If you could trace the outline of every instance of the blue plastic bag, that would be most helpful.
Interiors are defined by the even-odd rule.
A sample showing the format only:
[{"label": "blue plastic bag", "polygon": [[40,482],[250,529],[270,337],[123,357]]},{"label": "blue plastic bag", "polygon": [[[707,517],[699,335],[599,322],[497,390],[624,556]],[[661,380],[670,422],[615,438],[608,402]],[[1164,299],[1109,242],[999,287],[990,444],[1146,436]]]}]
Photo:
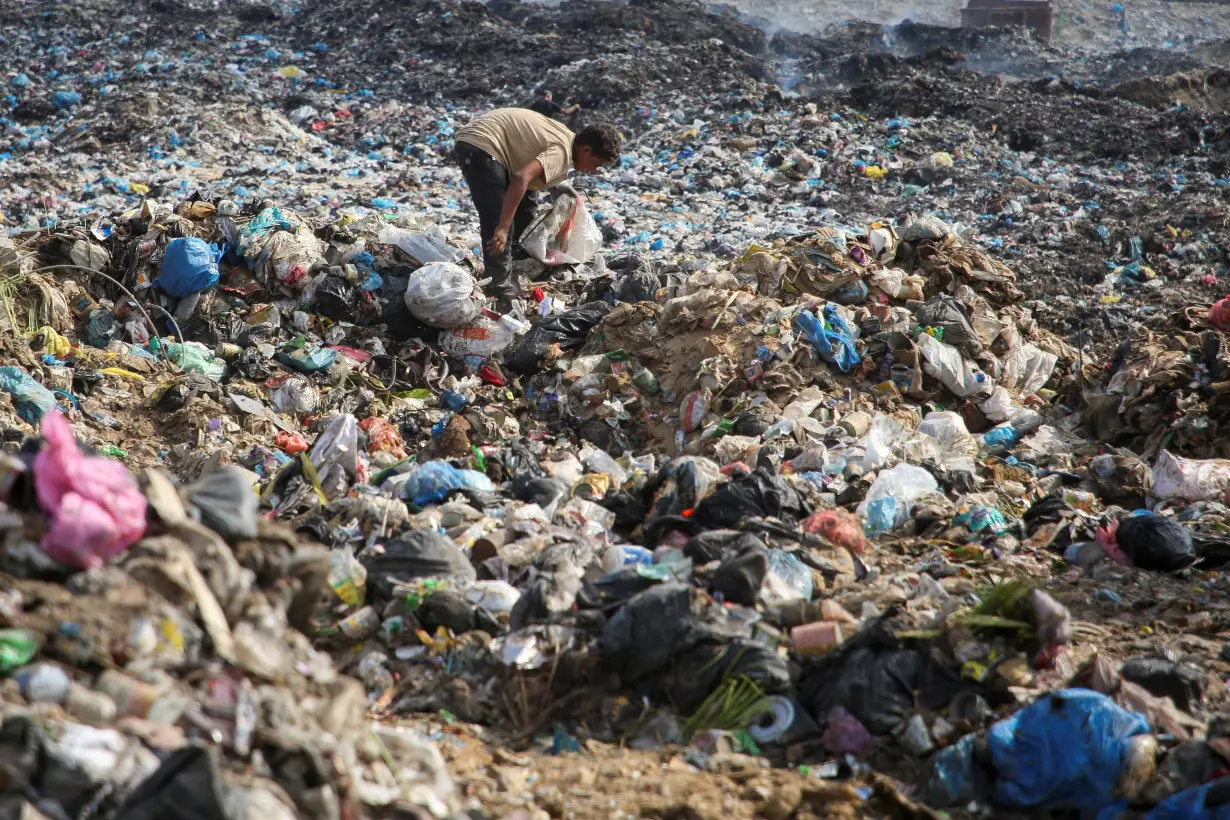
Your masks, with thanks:
[{"label": "blue plastic bag", "polygon": [[200,238],[180,238],[173,239],[166,247],[160,268],[160,273],[153,283],[156,287],[173,297],[182,298],[206,289],[216,284],[219,278],[219,269],[213,249]]},{"label": "blue plastic bag", "polygon": [[74,107],[82,102],[82,97],[81,93],[73,91],[56,91],[53,95],[53,103],[57,109],[62,109]]},{"label": "blue plastic bag", "polygon": [[401,497],[417,506],[422,506],[442,501],[452,492],[466,487],[490,493],[495,487],[488,477],[476,471],[458,469],[443,461],[430,461],[411,473],[402,488]]},{"label": "blue plastic bag", "polygon": [[320,347],[310,351],[306,347],[279,354],[278,361],[287,366],[306,373],[315,372],[329,368],[335,362],[339,355],[338,351],[331,348]]},{"label": "blue plastic bag", "polygon": [[1105,695],[1081,688],[1053,692],[989,728],[987,742],[996,776],[993,798],[1000,806],[1046,810],[1065,806],[1094,814],[1122,802],[1114,796],[1130,738],[1150,732],[1146,717],[1124,710]]},{"label": "blue plastic bag", "polygon": [[868,503],[864,528],[865,533],[870,534],[890,530],[896,526],[898,503],[897,497],[886,496],[874,500]]},{"label": "blue plastic bag", "polygon": [[52,392],[19,367],[13,366],[0,367],[0,390],[10,394],[17,413],[24,421],[35,427],[39,425],[44,415],[57,407],[57,402]]},{"label": "blue plastic bag", "polygon": [[853,331],[840,315],[834,306],[826,305],[824,311],[825,323],[808,310],[799,311],[795,319],[795,326],[804,337],[814,345],[823,360],[837,367],[841,372],[847,373],[860,363],[860,358],[855,348]]},{"label": "blue plastic bag", "polygon": [[1209,806],[1207,802],[1210,790],[1220,783],[1219,792],[1226,789],[1227,778],[1223,778],[1218,781],[1187,789],[1171,796],[1158,804],[1146,815],[1146,820],[1230,820],[1230,803],[1221,803],[1215,806]]},{"label": "blue plastic bag", "polygon": [[979,798],[987,787],[988,777],[977,764],[974,758],[977,735],[970,734],[963,737],[956,743],[938,752],[933,759],[931,773],[925,787],[926,802],[934,808],[947,808],[964,804]]},{"label": "blue plastic bag", "polygon": [[983,435],[983,443],[989,447],[1011,447],[1019,441],[1020,437],[1020,433],[1012,425],[1006,424],[994,428]]}]

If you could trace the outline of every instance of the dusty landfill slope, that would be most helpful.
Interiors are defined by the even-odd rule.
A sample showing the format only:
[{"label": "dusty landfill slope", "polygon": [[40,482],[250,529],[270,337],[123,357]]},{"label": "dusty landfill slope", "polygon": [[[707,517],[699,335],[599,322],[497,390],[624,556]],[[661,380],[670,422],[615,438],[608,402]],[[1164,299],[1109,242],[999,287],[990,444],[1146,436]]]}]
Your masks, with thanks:
[{"label": "dusty landfill slope", "polygon": [[[0,369],[4,546],[0,559],[0,818],[634,818],[1230,817],[1226,566],[1230,558],[1230,373],[1224,28],[1229,6],[1129,7],[1130,37],[1102,9],[1061,5],[1053,44],[1018,30],[958,30],[886,2],[866,9],[871,22],[844,22],[825,6],[796,26],[772,5],[711,9],[674,0],[546,6],[433,0],[5,2],[0,17]],[[562,191],[522,250],[523,297],[503,316],[482,300],[477,222],[451,151],[454,130],[492,106],[528,103],[545,90],[619,126],[626,139],[617,166]]]}]

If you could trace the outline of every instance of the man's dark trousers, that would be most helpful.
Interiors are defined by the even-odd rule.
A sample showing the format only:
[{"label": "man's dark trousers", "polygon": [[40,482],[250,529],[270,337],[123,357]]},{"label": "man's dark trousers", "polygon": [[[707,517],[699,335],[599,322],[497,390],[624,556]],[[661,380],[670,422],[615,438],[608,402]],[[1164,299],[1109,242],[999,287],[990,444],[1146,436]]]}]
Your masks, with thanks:
[{"label": "man's dark trousers", "polygon": [[518,207],[509,233],[507,246],[501,254],[493,255],[487,251],[487,244],[498,227],[505,197],[510,181],[510,172],[497,160],[479,148],[460,141],[455,146],[455,158],[469,187],[472,200],[479,215],[485,273],[491,280],[486,289],[487,295],[495,297],[505,309],[509,301],[519,295],[511,273],[512,248],[519,242],[521,235],[534,218],[537,202],[532,192],[527,192]]}]

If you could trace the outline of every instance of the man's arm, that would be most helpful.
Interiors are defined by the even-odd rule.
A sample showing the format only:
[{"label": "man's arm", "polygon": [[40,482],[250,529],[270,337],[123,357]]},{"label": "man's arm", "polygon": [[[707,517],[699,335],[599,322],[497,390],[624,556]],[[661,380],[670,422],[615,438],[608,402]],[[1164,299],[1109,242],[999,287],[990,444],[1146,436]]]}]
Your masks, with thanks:
[{"label": "man's arm", "polygon": [[574,104],[567,108],[563,109],[562,114],[571,114],[576,112],[581,108],[581,104]]},{"label": "man's arm", "polygon": [[520,203],[532,182],[543,176],[543,167],[540,161],[535,159],[513,174],[504,198],[499,225],[488,243],[487,252],[497,256],[507,248],[508,234]]}]

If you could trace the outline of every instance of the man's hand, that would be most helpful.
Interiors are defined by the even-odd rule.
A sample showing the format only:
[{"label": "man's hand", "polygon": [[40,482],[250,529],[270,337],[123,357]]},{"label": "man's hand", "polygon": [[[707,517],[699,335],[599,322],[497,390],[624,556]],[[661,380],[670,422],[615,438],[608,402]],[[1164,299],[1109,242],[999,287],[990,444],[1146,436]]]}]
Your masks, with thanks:
[{"label": "man's hand", "polygon": [[493,256],[497,256],[503,253],[507,247],[508,241],[508,228],[498,227],[489,241],[486,248],[487,252]]}]

